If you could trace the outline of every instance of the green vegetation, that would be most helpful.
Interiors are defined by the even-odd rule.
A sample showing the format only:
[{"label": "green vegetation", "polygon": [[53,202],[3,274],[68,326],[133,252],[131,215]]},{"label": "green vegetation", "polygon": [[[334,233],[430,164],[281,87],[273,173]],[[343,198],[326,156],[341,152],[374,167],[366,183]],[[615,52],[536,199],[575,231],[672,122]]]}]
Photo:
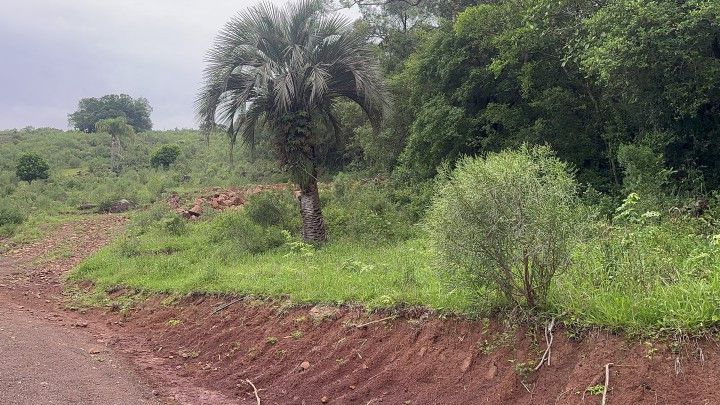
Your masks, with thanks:
[{"label": "green vegetation", "polygon": [[46,179],[49,177],[49,167],[47,163],[43,158],[36,154],[31,153],[27,153],[20,156],[16,169],[16,175],[20,180],[27,181],[29,185],[33,180]]},{"label": "green vegetation", "polygon": [[[362,304],[372,309],[412,305],[426,306],[442,312],[460,313],[469,316],[485,316],[499,308],[509,308],[493,286],[467,282],[468,278],[448,276],[449,264],[439,260],[423,230],[406,223],[409,235],[391,237],[380,227],[374,233],[385,237],[367,238],[375,226],[394,220],[395,212],[374,223],[356,222],[339,217],[330,222],[336,231],[327,245],[319,249],[299,241],[297,232],[284,232],[275,224],[260,225],[251,216],[251,202],[244,210],[219,213],[206,220],[184,224],[181,231],[171,230],[162,219],[148,220],[148,216],[167,218],[174,215],[161,206],[137,216],[127,235],[84,262],[70,277],[73,281],[92,280],[101,291],[120,285],[145,291],[178,294],[194,292],[265,296],[288,299],[297,303]],[[709,223],[713,217],[706,213],[702,218],[659,216],[651,212],[619,213],[614,224],[603,220],[589,221],[587,230],[570,241],[570,265],[552,279],[543,309],[572,325],[597,326],[634,333],[700,333],[720,323],[720,237]],[[326,202],[327,212],[342,211],[342,203],[334,190],[327,190]],[[373,185],[355,185],[358,193],[376,193]],[[369,215],[373,206],[360,204],[352,212]],[[358,235],[349,229],[363,230]],[[512,268],[522,272],[522,265]]]},{"label": "green vegetation", "polygon": [[163,145],[156,149],[153,153],[150,160],[151,167],[157,168],[161,166],[166,169],[172,164],[176,161],[181,151],[179,145]]},{"label": "green vegetation", "polygon": [[[358,1],[365,20],[354,25],[325,15],[320,1],[303,1],[277,12],[273,5],[258,6],[230,22],[211,51],[199,107],[203,131],[133,132],[132,118],[114,115],[92,127],[113,135],[44,129],[0,132],[0,232],[16,241],[32,239],[43,223],[59,223],[83,204],[101,207],[123,198],[139,204],[125,235],[81,264],[69,277],[72,282],[93,281],[97,297],[120,285],[148,293],[217,293],[273,297],[297,303],[362,304],[371,309],[419,305],[443,312],[479,317],[520,308],[579,327],[599,327],[639,334],[702,334],[720,327],[720,30],[720,10],[712,0],[648,1],[505,0],[479,4],[471,0],[373,3]],[[207,207],[197,220],[186,220],[168,206],[170,195],[207,196],[209,187],[237,187],[262,182],[300,185],[300,205],[294,190],[265,192],[249,197],[242,208],[219,211]],[[49,166],[49,178],[25,182],[14,173],[14,164],[23,153],[43,154]],[[172,144],[174,161],[153,159],[150,154]]]},{"label": "green vegetation", "polygon": [[124,94],[117,95],[113,94],[104,96],[100,98],[85,98],[80,100],[78,104],[78,110],[68,116],[69,123],[75,129],[82,132],[91,133],[96,131],[96,124],[100,121],[105,119],[120,118],[125,118],[128,123],[136,133],[152,130],[152,124],[150,117],[152,110],[147,99],[143,98],[134,99],[128,95]]},{"label": "green vegetation", "polygon": [[[0,235],[12,235],[24,241],[40,235],[38,225],[62,221],[81,206],[98,207],[106,206],[121,199],[128,199],[142,207],[166,199],[172,191],[180,193],[195,192],[201,188],[239,186],[251,184],[283,182],[287,179],[275,166],[273,161],[260,155],[252,163],[247,148],[239,148],[237,152],[242,161],[228,168],[228,141],[214,134],[208,147],[204,135],[198,131],[156,131],[137,134],[128,140],[118,161],[122,171],[116,175],[110,171],[110,135],[96,133],[88,134],[72,131],[27,128],[22,130],[0,131],[0,211],[17,213],[27,220],[20,225],[0,226]],[[29,183],[17,177],[15,164],[24,153],[41,154],[50,166],[49,179],[39,179]],[[176,143],[183,152],[168,170],[159,171],[152,168],[149,159],[151,152],[160,146],[169,143]]]},{"label": "green vegetation", "polygon": [[128,125],[126,118],[122,117],[117,117],[115,118],[108,118],[100,120],[95,125],[96,132],[109,134],[111,139],[110,152],[110,169],[116,174],[120,172],[121,168],[120,164],[121,142],[121,137],[129,137],[135,134],[132,126]]},{"label": "green vegetation", "polygon": [[450,268],[459,272],[477,287],[491,286],[503,296],[507,303],[535,308],[544,306],[553,277],[569,267],[571,245],[579,236],[579,226],[577,184],[568,171],[567,165],[554,157],[547,147],[523,148],[518,151],[508,151],[489,155],[484,159],[468,158],[460,162],[448,181],[441,187],[429,215],[432,238],[440,260]]}]

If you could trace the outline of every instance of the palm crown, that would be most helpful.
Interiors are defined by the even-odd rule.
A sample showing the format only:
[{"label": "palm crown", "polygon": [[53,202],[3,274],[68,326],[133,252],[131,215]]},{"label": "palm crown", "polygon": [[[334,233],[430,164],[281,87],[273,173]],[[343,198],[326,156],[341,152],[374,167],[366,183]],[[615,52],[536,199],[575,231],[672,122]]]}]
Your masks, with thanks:
[{"label": "palm crown", "polygon": [[260,128],[270,131],[281,162],[290,172],[303,193],[317,187],[315,159],[315,138],[313,134],[313,120],[322,119],[337,131],[339,123],[333,112],[333,104],[340,99],[349,99],[360,105],[375,126],[381,121],[385,99],[385,91],[377,63],[364,37],[352,29],[352,23],[344,17],[326,14],[322,1],[303,0],[280,9],[269,3],[260,4],[241,13],[224,26],[208,54],[205,75],[205,85],[198,98],[198,115],[204,124],[221,124],[227,127],[233,145],[238,135],[253,146],[256,130]]}]

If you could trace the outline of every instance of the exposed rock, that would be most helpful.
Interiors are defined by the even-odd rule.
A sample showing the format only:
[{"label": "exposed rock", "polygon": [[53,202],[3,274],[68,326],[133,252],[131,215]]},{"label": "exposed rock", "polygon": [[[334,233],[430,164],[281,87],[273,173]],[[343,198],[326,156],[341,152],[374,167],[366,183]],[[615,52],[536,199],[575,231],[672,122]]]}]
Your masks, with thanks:
[{"label": "exposed rock", "polygon": [[122,199],[110,205],[109,212],[112,213],[121,213],[126,212],[135,207],[135,203],[132,202],[126,199]]},{"label": "exposed rock", "polygon": [[496,376],[498,368],[497,368],[496,364],[493,363],[488,369],[485,374],[485,379],[490,380],[491,380]]}]

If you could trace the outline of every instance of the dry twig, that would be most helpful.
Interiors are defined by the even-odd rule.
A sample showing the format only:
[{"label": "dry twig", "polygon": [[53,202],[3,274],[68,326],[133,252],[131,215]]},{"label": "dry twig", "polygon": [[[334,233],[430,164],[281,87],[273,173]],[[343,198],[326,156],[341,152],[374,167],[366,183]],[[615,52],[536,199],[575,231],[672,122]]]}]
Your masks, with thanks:
[{"label": "dry twig", "polygon": [[542,356],[540,361],[534,369],[536,371],[540,369],[546,360],[548,365],[550,365],[551,348],[553,341],[554,337],[552,333],[555,323],[555,318],[552,318],[548,325],[545,329],[545,337],[547,346],[545,351]]},{"label": "dry twig", "polygon": [[212,315],[213,315],[234,304],[239,302],[243,300],[244,299],[240,298],[219,306],[213,310]]},{"label": "dry twig", "polygon": [[397,318],[397,315],[393,315],[388,317],[372,321],[358,325],[355,325],[356,328],[362,328],[372,324],[378,323]]},{"label": "dry twig", "polygon": [[605,380],[602,399],[601,405],[606,405],[607,401],[607,393],[609,384],[610,374],[610,367],[613,366],[613,363],[607,363],[605,366]]},{"label": "dry twig", "polygon": [[259,396],[259,392],[255,385],[248,379],[246,379],[245,382],[251,386],[253,388],[254,394],[256,398],[256,403],[257,405],[261,405],[261,401]]}]

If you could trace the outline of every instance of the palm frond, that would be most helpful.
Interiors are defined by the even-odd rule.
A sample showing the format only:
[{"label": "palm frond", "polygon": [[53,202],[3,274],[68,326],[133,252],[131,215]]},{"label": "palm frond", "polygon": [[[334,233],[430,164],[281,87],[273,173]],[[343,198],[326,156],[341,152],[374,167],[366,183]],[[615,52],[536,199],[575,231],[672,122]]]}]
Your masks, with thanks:
[{"label": "palm frond", "polygon": [[355,32],[350,21],[339,15],[326,15],[323,0],[301,0],[281,8],[269,3],[263,3],[239,13],[224,26],[207,55],[203,86],[196,100],[197,116],[204,123],[222,123],[235,138],[239,133],[246,142],[254,144],[255,132],[259,127],[277,130],[287,114],[305,113],[309,115],[322,114],[334,129],[338,131],[339,123],[331,111],[334,99],[345,98],[358,103],[375,125],[379,125],[387,104],[387,94],[377,63],[364,37]]}]

